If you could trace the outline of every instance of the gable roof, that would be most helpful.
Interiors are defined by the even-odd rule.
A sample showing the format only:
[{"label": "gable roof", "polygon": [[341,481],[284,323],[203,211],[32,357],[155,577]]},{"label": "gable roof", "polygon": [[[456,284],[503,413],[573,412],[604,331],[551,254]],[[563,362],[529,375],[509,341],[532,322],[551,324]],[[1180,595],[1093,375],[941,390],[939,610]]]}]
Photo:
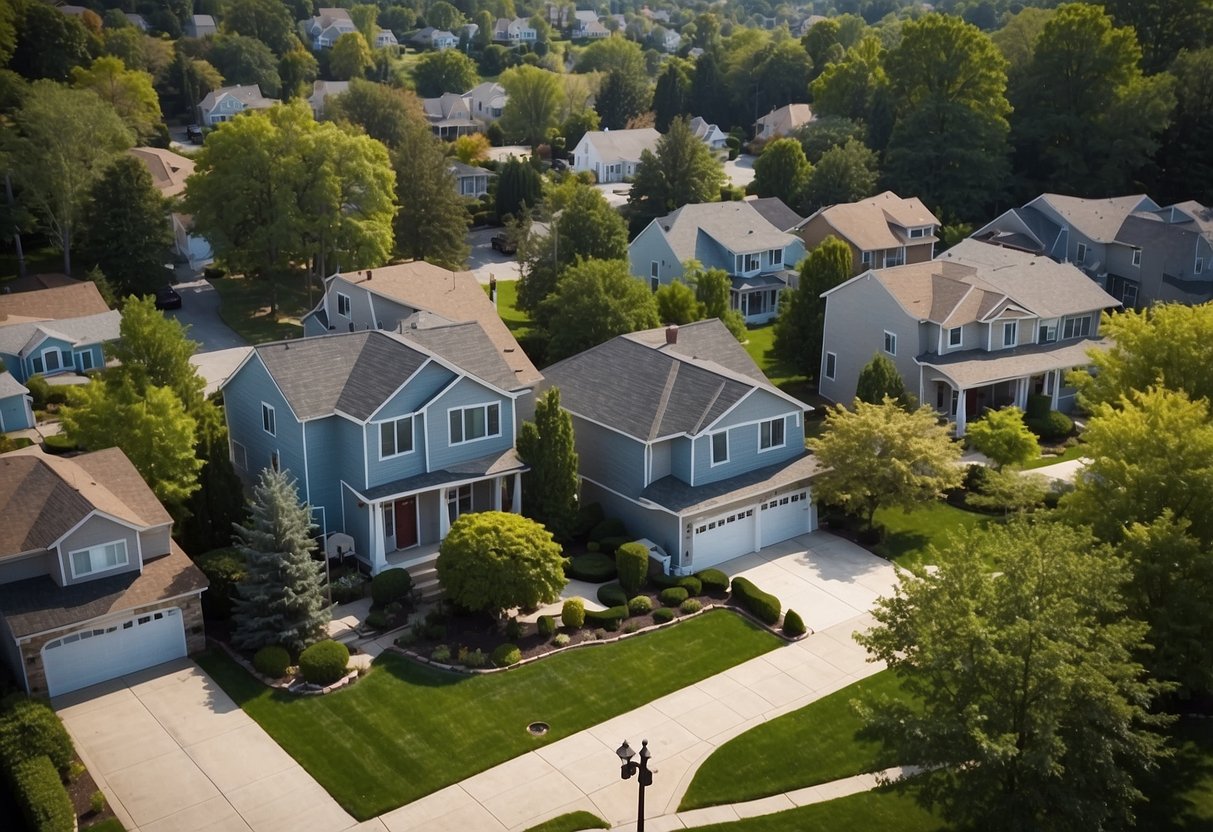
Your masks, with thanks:
[{"label": "gable roof", "polygon": [[151,176],[155,187],[164,197],[174,197],[184,192],[186,180],[195,170],[195,161],[166,149],[151,147],[132,147],[128,152],[143,164]]},{"label": "gable roof", "polygon": [[745,200],[765,219],[778,230],[790,233],[804,222],[805,218],[801,216],[787,205],[778,197],[769,197],[767,198],[754,198]]},{"label": "gable roof", "polygon": [[225,98],[230,97],[235,98],[243,103],[246,108],[252,109],[267,108],[278,103],[277,99],[266,98],[261,92],[258,84],[251,85],[238,85],[225,87],[209,92],[199,104],[200,109],[208,112],[214,109],[217,104]]},{"label": "gable roof", "polygon": [[756,124],[774,135],[786,135],[801,126],[814,120],[814,115],[809,104],[802,103],[795,103],[782,106],[757,119]]},{"label": "gable roof", "polygon": [[24,321],[0,326],[0,352],[16,355],[21,354],[27,346],[45,337],[55,337],[75,345],[100,343],[117,339],[120,335],[121,315],[118,310],[111,310],[104,313],[50,322]]},{"label": "gable roof", "polygon": [[449,323],[428,313],[418,313],[406,321],[401,322],[400,332],[410,341],[417,343],[436,355],[503,390],[515,389],[517,385],[514,372],[507,364],[495,346],[477,322]]},{"label": "gable roof", "polygon": [[30,391],[22,384],[9,372],[0,372],[0,399],[26,394]]},{"label": "gable roof", "polygon": [[891,191],[886,191],[873,197],[855,202],[835,204],[818,210],[810,219],[820,216],[841,236],[862,251],[869,251],[897,248],[908,243],[928,243],[936,238],[932,236],[910,239],[898,230],[914,227],[939,226],[941,221],[916,197],[903,198]]},{"label": "gable roof", "polygon": [[73,283],[37,290],[0,295],[0,326],[17,321],[54,321],[104,313],[110,311],[94,282],[71,282]]},{"label": "gable roof", "polygon": [[1071,226],[1093,241],[1103,243],[1111,242],[1127,216],[1136,211],[1158,207],[1145,193],[1101,199],[1087,199],[1057,194],[1044,193],[1024,207],[1034,207],[1034,203],[1041,202],[1048,206]]},{"label": "gable roof", "polygon": [[783,249],[797,238],[776,227],[749,201],[720,202],[688,204],[667,215],[653,220],[680,262],[695,258],[699,234],[703,233],[734,253],[741,253],[772,249]]},{"label": "gable roof", "polygon": [[599,156],[605,161],[620,160],[638,162],[644,149],[653,150],[662,135],[654,128],[638,128],[633,129],[589,131],[584,135],[584,140],[594,147]]},{"label": "gable roof", "polygon": [[84,281],[78,280],[61,273],[52,272],[29,275],[12,279],[5,282],[0,289],[0,294],[27,292],[50,288],[75,285]]},{"label": "gable roof", "polygon": [[457,178],[484,176],[491,178],[497,177],[497,173],[486,168],[466,164],[457,160],[450,160],[447,165],[447,170]]}]

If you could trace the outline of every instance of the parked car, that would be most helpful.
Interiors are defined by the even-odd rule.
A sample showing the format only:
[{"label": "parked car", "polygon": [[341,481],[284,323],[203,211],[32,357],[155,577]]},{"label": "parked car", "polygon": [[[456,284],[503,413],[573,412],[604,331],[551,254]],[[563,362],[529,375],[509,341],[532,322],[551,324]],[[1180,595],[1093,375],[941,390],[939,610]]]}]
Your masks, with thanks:
[{"label": "parked car", "polygon": [[568,162],[561,158],[552,158],[551,166],[554,171],[566,171],[569,167]]},{"label": "parked car", "polygon": [[169,284],[157,291],[155,298],[155,307],[160,310],[179,309],[182,307],[182,299],[179,293]]},{"label": "parked car", "polygon": [[202,144],[204,136],[202,129],[198,124],[191,124],[187,126],[186,132],[187,138],[191,143],[198,144]]},{"label": "parked car", "polygon": [[517,244],[513,241],[505,234],[495,234],[491,239],[491,245],[494,250],[508,255],[515,254],[517,249]]}]

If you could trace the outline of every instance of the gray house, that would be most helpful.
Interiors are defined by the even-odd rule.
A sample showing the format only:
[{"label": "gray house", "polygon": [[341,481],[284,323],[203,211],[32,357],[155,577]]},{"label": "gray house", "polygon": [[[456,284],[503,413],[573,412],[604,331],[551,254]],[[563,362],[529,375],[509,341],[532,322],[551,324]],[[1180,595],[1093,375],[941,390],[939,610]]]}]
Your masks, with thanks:
[{"label": "gray house", "polygon": [[976,418],[984,409],[1015,405],[1024,408],[1029,394],[1049,394],[1054,409],[1065,411],[1073,407],[1074,391],[1063,384],[1066,371],[1089,364],[1088,352],[1105,344],[1097,337],[1101,311],[1120,304],[1071,264],[967,239],[933,261],[868,271],[824,293],[826,308],[819,392],[830,401],[849,403],[854,399],[859,373],[875,354],[884,354],[895,363],[908,390],[956,424],[957,435],[964,435],[967,419]]},{"label": "gray house", "polygon": [[634,537],[645,538],[669,557],[668,568],[679,574],[691,573],[813,530],[818,523],[809,484],[817,465],[804,448],[804,413],[809,406],[774,387],[720,322],[715,320],[623,335],[545,369],[547,383],[560,389],[562,405],[572,414],[580,465],[582,503],[600,502],[608,516],[619,517]]}]

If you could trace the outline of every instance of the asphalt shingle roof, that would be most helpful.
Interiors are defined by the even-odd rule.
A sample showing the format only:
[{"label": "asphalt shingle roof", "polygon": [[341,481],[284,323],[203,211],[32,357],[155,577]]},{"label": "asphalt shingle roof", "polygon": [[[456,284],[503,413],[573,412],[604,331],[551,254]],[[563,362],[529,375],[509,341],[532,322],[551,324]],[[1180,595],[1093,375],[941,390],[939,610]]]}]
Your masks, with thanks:
[{"label": "asphalt shingle roof", "polygon": [[100,343],[117,339],[120,334],[121,314],[116,309],[106,312],[78,318],[64,319],[48,322],[31,322],[0,325],[0,352],[18,354],[40,333],[63,338],[74,344]]},{"label": "asphalt shingle roof", "polygon": [[744,253],[784,248],[796,238],[773,225],[748,201],[688,204],[655,222],[659,225],[676,257],[681,262],[696,258],[696,248],[699,234],[703,233],[734,253]]}]

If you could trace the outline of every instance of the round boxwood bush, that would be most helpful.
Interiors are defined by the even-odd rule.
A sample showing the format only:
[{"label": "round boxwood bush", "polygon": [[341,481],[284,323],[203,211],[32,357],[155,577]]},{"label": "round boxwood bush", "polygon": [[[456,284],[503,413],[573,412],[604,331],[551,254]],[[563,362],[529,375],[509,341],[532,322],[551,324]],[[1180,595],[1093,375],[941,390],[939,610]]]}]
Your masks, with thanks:
[{"label": "round boxwood bush", "polygon": [[371,585],[371,593],[373,604],[380,606],[393,602],[406,600],[412,590],[413,582],[411,575],[404,569],[397,568],[386,570],[373,578]]},{"label": "round boxwood bush", "polygon": [[700,579],[693,576],[686,576],[679,579],[676,585],[687,590],[689,596],[697,596],[703,594],[703,587]]},{"label": "round boxwood bush", "polygon": [[599,602],[608,607],[618,606],[627,604],[628,600],[628,596],[622,586],[617,582],[613,582],[599,587],[596,594]]},{"label": "round boxwood bush", "polygon": [[386,630],[390,625],[390,620],[386,612],[379,610],[374,610],[369,613],[365,620],[365,624],[369,627],[376,630]]},{"label": "round boxwood bush", "polygon": [[572,598],[565,601],[562,608],[561,618],[564,626],[572,628],[579,628],[583,626],[585,621],[585,611],[584,604],[580,598]]},{"label": "round boxwood bush", "polygon": [[254,667],[263,675],[273,679],[278,679],[284,677],[290,665],[290,657],[288,651],[281,646],[271,645],[262,648],[255,653],[253,660]]},{"label": "round boxwood bush", "polygon": [[702,608],[702,604],[696,599],[692,598],[688,598],[679,605],[679,611],[683,614],[689,614],[699,612]]},{"label": "round boxwood bush", "polygon": [[702,587],[702,591],[708,594],[721,595],[725,594],[729,590],[730,582],[729,577],[723,571],[716,569],[707,569],[699,572],[694,576],[700,580]]},{"label": "round boxwood bush", "polygon": [[556,634],[551,642],[557,647],[562,647],[566,646],[570,643],[571,639],[569,635],[564,633]]},{"label": "round boxwood bush", "polygon": [[592,583],[602,583],[613,580],[617,573],[614,557],[601,553],[593,553],[572,557],[568,571],[571,578]]},{"label": "round boxwood bush", "polygon": [[652,611],[652,601],[648,596],[640,595],[629,600],[627,605],[630,615],[645,615]]},{"label": "round boxwood bush", "polygon": [[332,684],[345,676],[350,656],[348,649],[344,644],[330,640],[323,640],[305,649],[300,655],[299,666],[305,680],[310,683],[322,686]]},{"label": "round boxwood bush", "polygon": [[805,625],[800,615],[792,609],[788,609],[784,615],[783,628],[783,632],[787,635],[793,637],[804,635],[807,630]]},{"label": "round boxwood bush", "polygon": [[661,591],[659,596],[662,604],[668,607],[677,607],[688,598],[688,593],[686,589],[681,587],[671,587]]},{"label": "round boxwood bush", "polygon": [[451,658],[451,651],[449,646],[445,644],[438,644],[431,652],[430,659],[435,662],[445,664],[449,662]]},{"label": "round boxwood bush", "polygon": [[556,626],[553,617],[548,615],[542,615],[537,618],[536,625],[538,634],[542,637],[547,638],[553,635]]},{"label": "round boxwood bush", "polygon": [[1042,440],[1048,442],[1058,441],[1068,436],[1073,430],[1073,422],[1067,415],[1058,411],[1050,411],[1042,417],[1025,419],[1025,424]]},{"label": "round boxwood bush", "polygon": [[522,657],[520,649],[515,644],[509,643],[503,643],[493,650],[491,658],[493,663],[496,667],[506,667],[518,663]]},{"label": "round boxwood bush", "polygon": [[652,616],[655,623],[664,623],[668,622],[674,618],[674,609],[663,607],[653,611]]}]

